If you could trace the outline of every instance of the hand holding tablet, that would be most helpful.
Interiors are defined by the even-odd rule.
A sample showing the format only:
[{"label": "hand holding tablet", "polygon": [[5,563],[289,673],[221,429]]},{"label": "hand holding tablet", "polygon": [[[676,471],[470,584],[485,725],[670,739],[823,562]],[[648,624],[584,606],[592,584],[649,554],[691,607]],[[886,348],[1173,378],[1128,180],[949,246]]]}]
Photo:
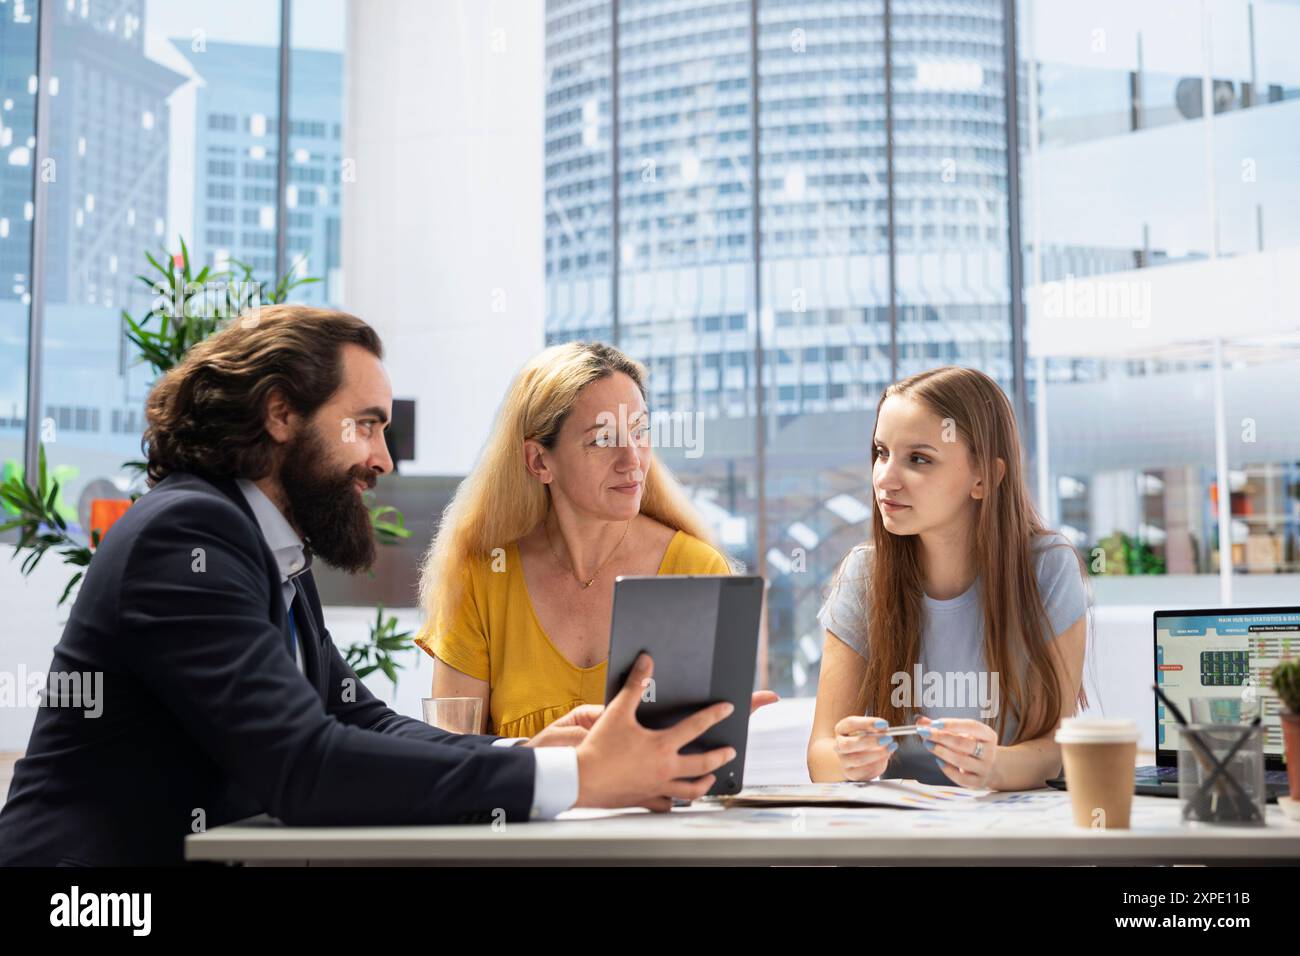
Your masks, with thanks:
[{"label": "hand holding tablet", "polygon": [[615,701],[637,657],[644,651],[653,656],[655,669],[651,682],[642,691],[635,718],[646,728],[661,729],[679,726],[702,707],[724,700],[733,706],[731,716],[684,742],[683,753],[694,753],[729,746],[735,757],[720,769],[709,795],[732,794],[742,790],[744,759],[752,703],[763,592],[762,577],[691,575],[687,576],[620,576],[615,583],[606,701]]},{"label": "hand holding tablet", "polygon": [[688,744],[731,716],[736,708],[728,701],[699,709],[665,730],[646,728],[637,720],[637,710],[647,687],[653,686],[655,664],[648,654],[639,654],[624,685],[608,704],[577,749],[580,789],[575,806],[609,808],[639,806],[661,812],[670,810],[675,800],[689,802],[706,794],[715,783],[717,769],[736,758],[736,751],[727,745],[696,754],[683,752]]}]

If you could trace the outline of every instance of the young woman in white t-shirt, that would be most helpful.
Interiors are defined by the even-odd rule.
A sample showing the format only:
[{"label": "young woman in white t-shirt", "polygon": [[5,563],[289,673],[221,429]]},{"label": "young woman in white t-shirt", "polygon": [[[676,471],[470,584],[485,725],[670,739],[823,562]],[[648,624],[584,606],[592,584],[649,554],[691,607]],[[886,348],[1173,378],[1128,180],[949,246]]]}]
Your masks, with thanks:
[{"label": "young woman in white t-shirt", "polygon": [[[819,618],[826,631],[814,723],[807,756],[812,781],[869,780],[882,776],[1000,790],[1034,789],[1060,773],[1060,752],[1052,737],[1061,719],[1088,705],[1081,680],[1087,640],[1087,590],[1082,562],[1067,541],[1042,526],[1025,484],[1021,448],[1011,404],[994,380],[974,369],[948,366],[920,373],[887,387],[878,406],[872,449],[872,537],[842,562]],[[887,726],[915,722],[921,733],[894,739],[879,732]],[[974,686],[985,692],[976,700],[955,700]]]}]

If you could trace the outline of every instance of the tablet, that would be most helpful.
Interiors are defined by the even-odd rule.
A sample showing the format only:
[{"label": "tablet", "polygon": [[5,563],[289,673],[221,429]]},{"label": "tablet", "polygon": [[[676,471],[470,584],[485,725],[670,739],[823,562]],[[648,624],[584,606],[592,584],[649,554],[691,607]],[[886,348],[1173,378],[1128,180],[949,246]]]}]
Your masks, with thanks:
[{"label": "tablet", "polygon": [[725,700],[734,704],[734,713],[682,748],[684,754],[731,746],[738,756],[718,769],[710,795],[735,794],[743,788],[743,775],[763,597],[763,578],[755,576],[689,576],[619,576],[615,582],[606,695],[607,704],[623,688],[637,655],[648,651],[654,662],[653,684],[645,689],[636,714],[642,726],[663,730],[705,706]]}]

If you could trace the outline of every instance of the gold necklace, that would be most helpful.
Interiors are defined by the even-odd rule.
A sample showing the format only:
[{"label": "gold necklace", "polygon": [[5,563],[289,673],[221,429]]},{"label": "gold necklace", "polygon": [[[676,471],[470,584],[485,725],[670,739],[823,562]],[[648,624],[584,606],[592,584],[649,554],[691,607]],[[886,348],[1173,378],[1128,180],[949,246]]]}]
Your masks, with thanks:
[{"label": "gold necklace", "polygon": [[584,582],[571,567],[566,567],[563,561],[552,545],[549,530],[549,520],[544,522],[544,530],[549,548],[559,565],[567,571],[585,589],[589,589],[599,574],[613,559],[626,537],[630,529],[631,519],[629,519],[622,536],[609,556],[596,570],[590,579]]}]

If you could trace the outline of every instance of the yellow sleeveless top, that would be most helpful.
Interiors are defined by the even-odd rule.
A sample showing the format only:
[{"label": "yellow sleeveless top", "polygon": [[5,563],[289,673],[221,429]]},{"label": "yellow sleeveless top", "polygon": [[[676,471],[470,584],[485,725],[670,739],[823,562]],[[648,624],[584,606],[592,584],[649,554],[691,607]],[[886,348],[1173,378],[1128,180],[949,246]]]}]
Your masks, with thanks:
[{"label": "yellow sleeveless top", "polygon": [[[489,683],[488,733],[504,737],[530,737],[580,704],[604,704],[607,660],[586,669],[572,664],[553,644],[539,623],[528,594],[516,545],[512,543],[497,559],[485,558],[474,562],[467,570],[464,593],[458,613],[442,628],[427,622],[414,642],[425,651],[467,675]],[[680,530],[672,537],[658,571],[658,575],[729,574],[731,569],[723,556],[704,542]]]}]

